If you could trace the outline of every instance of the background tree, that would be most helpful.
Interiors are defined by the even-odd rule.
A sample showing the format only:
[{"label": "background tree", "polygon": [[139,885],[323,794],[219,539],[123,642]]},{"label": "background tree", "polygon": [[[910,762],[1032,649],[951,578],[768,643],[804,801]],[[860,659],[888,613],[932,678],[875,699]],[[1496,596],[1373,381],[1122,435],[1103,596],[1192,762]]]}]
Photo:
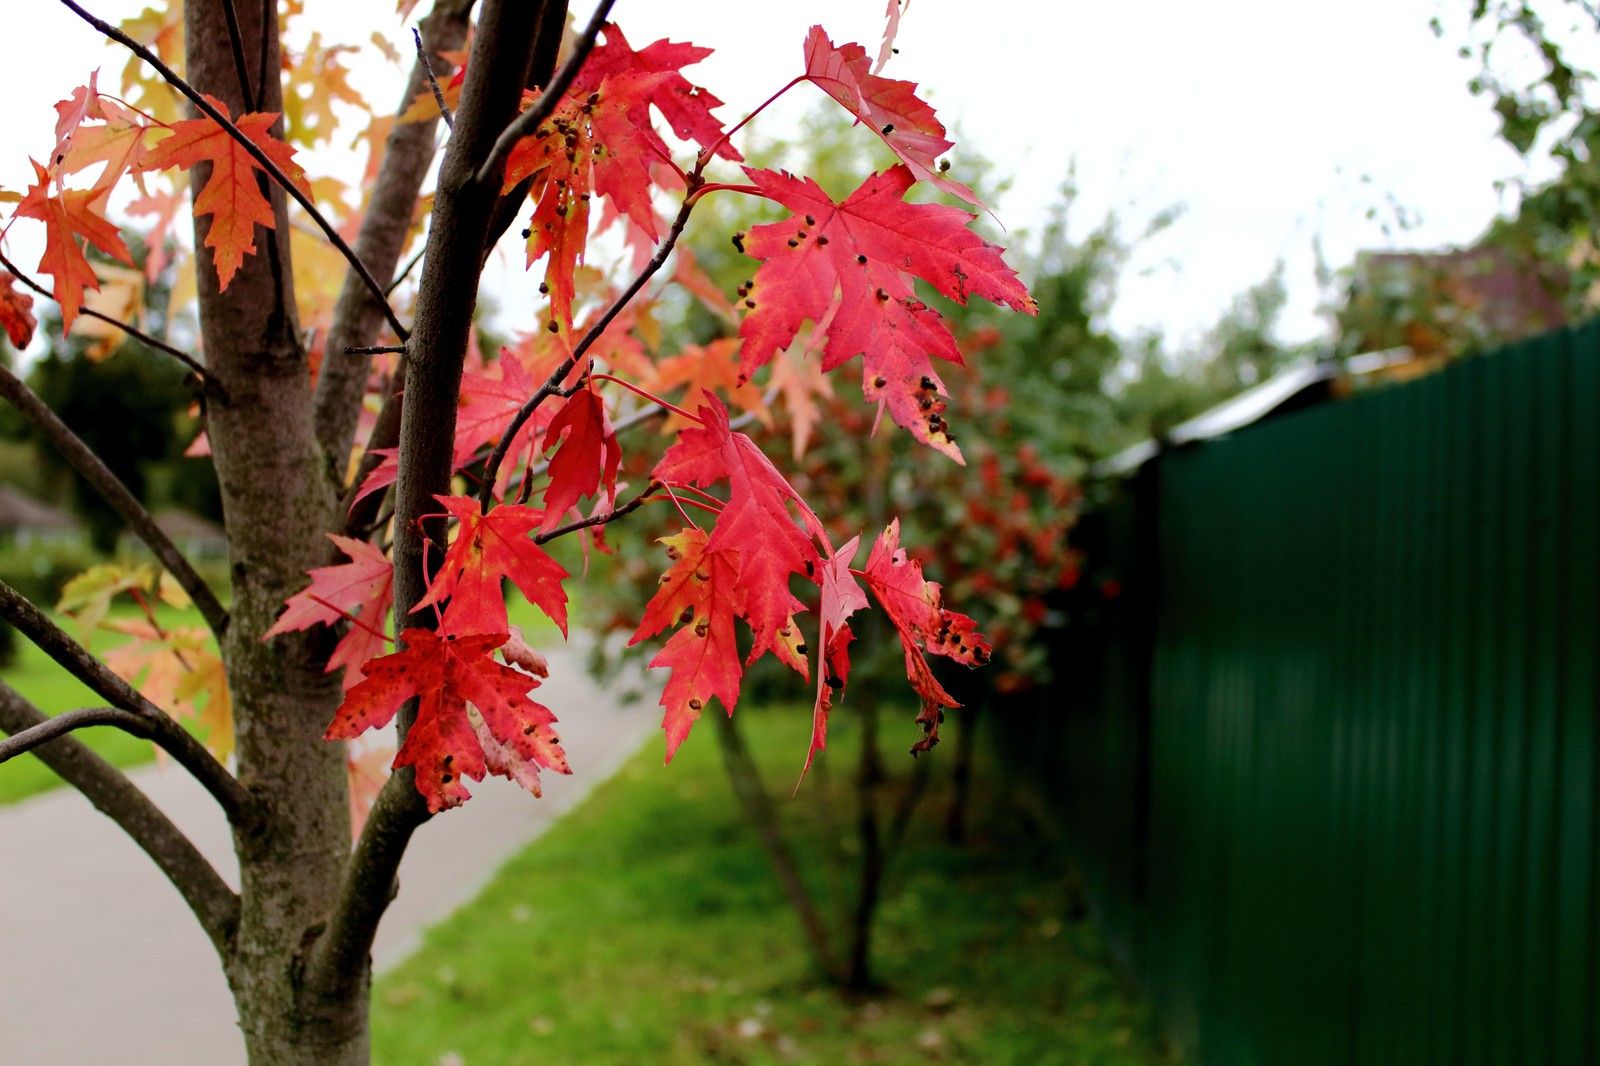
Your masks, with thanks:
[{"label": "background tree", "polygon": [[[49,289],[7,258],[0,318],[19,346],[31,330],[29,287],[54,297],[69,330],[99,282],[83,253],[87,244],[131,266],[132,256],[106,211],[114,187],[136,183],[157,249],[191,186],[199,357],[149,334],[144,339],[196,375],[228,529],[231,602],[225,606],[112,470],[13,373],[0,373],[2,392],[151,547],[171,579],[109,566],[74,592],[81,616],[94,616],[119,591],[194,603],[208,631],[163,629],[152,615],[139,659],[112,671],[16,591],[0,584],[0,613],[108,703],[50,719],[0,685],[0,761],[32,749],[130,833],[184,895],[221,957],[253,1063],[365,1062],[371,943],[411,833],[492,771],[537,792],[540,771],[566,771],[552,712],[527,696],[542,658],[508,627],[501,590],[506,577],[564,629],[566,571],[541,545],[584,537],[650,503],[682,513],[674,556],[638,632],[674,631],[655,663],[671,670],[662,699],[669,756],[712,698],[733,711],[745,662],[767,651],[819,685],[812,757],[824,746],[829,698],[848,676],[850,617],[875,600],[891,618],[929,748],[951,698],[928,668],[926,653],[977,663],[989,648],[886,533],[855,570],[856,539],[837,547],[813,509],[704,391],[637,494],[619,500],[617,431],[665,406],[640,385],[657,361],[650,286],[705,196],[742,194],[773,202],[773,219],[739,239],[758,265],[742,294],[740,370],[763,383],[807,352],[789,350],[798,330],[831,367],[863,358],[863,389],[916,439],[948,451],[930,353],[956,359],[956,345],[912,279],[960,303],[975,295],[1030,313],[1034,305],[995,247],[966,229],[970,213],[902,199],[920,181],[973,203],[977,198],[936,163],[951,143],[912,85],[876,75],[865,49],[809,34],[793,82],[819,86],[894,151],[895,166],[860,181],[842,202],[795,176],[746,167],[713,111],[720,102],[679,73],[704,52],[664,41],[636,51],[608,19],[609,1],[568,40],[566,3],[484,2],[461,70],[472,4],[439,0],[420,28],[417,59],[393,124],[373,123],[370,171],[354,189],[307,180],[294,150],[332,142],[335,98],[353,102],[337,47],[282,31],[298,10],[190,0],[181,11],[150,9],[121,31],[62,1],[136,56],[117,95],[89,80],[58,106],[57,138],[7,223],[44,225]],[[152,739],[204,785],[229,818],[241,873],[238,893],[128,781],[65,734],[85,724],[110,724]],[[521,230],[528,262],[545,264],[540,306],[514,348],[482,354],[472,340],[481,271],[502,235]],[[353,842],[344,740],[395,719],[401,747]],[[619,225],[633,262],[615,278],[581,267],[592,221]],[[407,259],[441,114],[450,127],[416,255]],[[795,585],[817,606],[821,626],[803,638]],[[185,710],[205,718],[208,751],[175,722]],[[651,125],[654,111],[691,147],[673,149]],[[383,653],[391,598],[400,651]],[[890,57],[897,5],[877,65]]]}]

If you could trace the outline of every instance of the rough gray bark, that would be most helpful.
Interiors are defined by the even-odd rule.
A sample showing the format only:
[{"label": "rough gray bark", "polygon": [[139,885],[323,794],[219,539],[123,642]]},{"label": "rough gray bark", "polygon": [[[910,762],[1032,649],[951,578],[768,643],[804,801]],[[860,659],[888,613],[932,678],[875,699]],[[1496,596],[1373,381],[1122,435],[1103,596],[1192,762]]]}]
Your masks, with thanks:
[{"label": "rough gray bark", "polygon": [[[316,642],[297,634],[262,642],[285,600],[304,584],[304,571],[323,562],[323,530],[330,526],[336,498],[314,436],[307,356],[299,336],[287,239],[288,217],[283,190],[268,185],[277,229],[256,231],[257,254],[247,257],[225,292],[218,292],[212,258],[204,246],[210,216],[195,218],[200,320],[206,369],[207,425],[229,533],[233,605],[224,651],[234,708],[239,777],[264,812],[255,832],[234,834],[242,878],[239,928],[225,966],[252,1063],[362,1063],[367,1059],[366,1013],[353,996],[343,1004],[306,1003],[298,993],[299,956],[309,931],[327,920],[349,852],[350,833],[342,745],[324,742],[321,735],[341,699],[337,679],[324,673]],[[239,115],[252,107],[243,95],[221,0],[189,0],[185,7],[186,79]],[[245,4],[236,10],[246,56],[264,55],[263,71],[252,72],[262,111],[282,108],[275,11],[263,26],[261,5]],[[209,168],[197,167],[191,176],[196,196],[209,178]]]}]

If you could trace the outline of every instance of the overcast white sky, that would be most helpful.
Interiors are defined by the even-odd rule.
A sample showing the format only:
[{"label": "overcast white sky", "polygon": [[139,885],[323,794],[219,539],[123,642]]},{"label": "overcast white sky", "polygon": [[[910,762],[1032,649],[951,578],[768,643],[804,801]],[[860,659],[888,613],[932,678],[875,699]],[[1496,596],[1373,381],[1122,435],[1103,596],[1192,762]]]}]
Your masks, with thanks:
[{"label": "overcast white sky", "polygon": [[[912,0],[887,75],[919,82],[947,125],[960,130],[955,175],[959,177],[964,143],[992,159],[1016,184],[995,210],[1013,235],[1038,227],[1074,159],[1081,193],[1074,227],[1080,235],[1115,210],[1136,233],[1155,212],[1178,203],[1186,209],[1181,222],[1142,249],[1123,288],[1111,324],[1123,334],[1159,329],[1175,340],[1194,335],[1225,310],[1231,299],[1284,259],[1293,300],[1285,331],[1296,340],[1319,332],[1311,246],[1319,239],[1329,264],[1343,267],[1363,248],[1440,246],[1474,239],[1503,205],[1493,183],[1521,173],[1519,160],[1493,139],[1495,123],[1486,105],[1464,89],[1471,67],[1427,28],[1431,15],[1462,19],[1433,0],[1346,0],[1338,5],[1256,0],[1089,2],[1085,0]],[[780,4],[732,0],[617,0],[613,15],[636,48],[663,36],[713,47],[717,53],[687,73],[729,102],[722,114],[734,120],[799,71],[805,30],[819,22],[837,43],[856,39],[876,52],[885,0],[819,0]],[[8,94],[0,119],[0,186],[19,191],[32,180],[26,156],[43,157],[52,142],[53,104],[100,66],[111,81],[125,59],[57,3],[33,0],[9,17]],[[410,37],[389,0],[307,0],[308,22],[328,39],[363,43],[374,28],[398,41]],[[400,83],[395,70],[379,60],[364,70],[375,106],[391,107]],[[802,86],[794,106],[761,117],[761,134],[776,137],[820,94]],[[86,0],[91,11],[114,22],[143,6],[139,0]],[[10,245],[27,268],[37,263],[37,245],[17,234]],[[1418,219],[1413,229],[1398,230],[1394,203]],[[574,13],[586,20],[593,2],[574,0]]]}]

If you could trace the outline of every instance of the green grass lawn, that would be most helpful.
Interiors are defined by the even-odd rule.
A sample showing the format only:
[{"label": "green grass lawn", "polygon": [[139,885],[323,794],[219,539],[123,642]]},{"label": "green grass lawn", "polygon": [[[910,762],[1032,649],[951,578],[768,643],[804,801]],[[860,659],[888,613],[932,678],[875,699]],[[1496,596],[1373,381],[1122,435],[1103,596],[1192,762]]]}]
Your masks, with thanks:
[{"label": "green grass lawn", "polygon": [[[851,1004],[819,983],[761,850],[741,820],[708,725],[703,723],[666,769],[654,744],[509,864],[476,901],[430,932],[420,952],[376,984],[373,1021],[374,1061],[382,1066],[570,1064],[811,1063],[1153,1064],[1169,1062],[1146,1009],[1114,976],[1092,927],[1070,920],[1072,897],[1064,871],[1023,821],[1000,810],[977,809],[973,844],[959,849],[943,844],[935,828],[943,800],[935,785],[892,872],[877,934],[882,996]],[[830,737],[828,773],[813,772],[796,798],[778,801],[796,834],[796,850],[820,888],[824,855],[849,819],[848,782],[853,734],[841,713]],[[809,716],[742,710],[749,739],[775,787],[787,794],[805,752]]]}]

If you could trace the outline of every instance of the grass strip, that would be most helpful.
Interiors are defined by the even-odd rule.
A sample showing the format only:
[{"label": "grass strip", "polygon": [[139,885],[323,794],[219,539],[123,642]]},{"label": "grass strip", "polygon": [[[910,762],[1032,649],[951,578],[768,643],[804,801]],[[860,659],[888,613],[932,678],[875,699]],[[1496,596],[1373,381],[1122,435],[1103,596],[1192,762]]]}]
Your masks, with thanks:
[{"label": "grass strip", "polygon": [[[974,812],[974,842],[959,848],[944,844],[936,830],[945,795],[942,768],[890,877],[876,937],[883,994],[850,1003],[822,983],[803,952],[798,930],[725,779],[713,736],[694,735],[665,770],[654,744],[509,863],[476,901],[428,932],[420,952],[377,982],[373,1018],[374,1061],[382,1066],[517,1066],[523,1064],[857,1063],[1134,1064],[1171,1063],[1145,1007],[1114,974],[1092,926],[1076,920],[1068,877],[1028,824],[998,804]],[[840,713],[829,736],[831,770],[813,771],[795,800],[780,799],[798,853],[826,903],[829,855],[850,860],[851,750],[859,731]],[[750,745],[774,784],[785,791],[795,779],[808,735],[808,714],[741,710]]]}]

